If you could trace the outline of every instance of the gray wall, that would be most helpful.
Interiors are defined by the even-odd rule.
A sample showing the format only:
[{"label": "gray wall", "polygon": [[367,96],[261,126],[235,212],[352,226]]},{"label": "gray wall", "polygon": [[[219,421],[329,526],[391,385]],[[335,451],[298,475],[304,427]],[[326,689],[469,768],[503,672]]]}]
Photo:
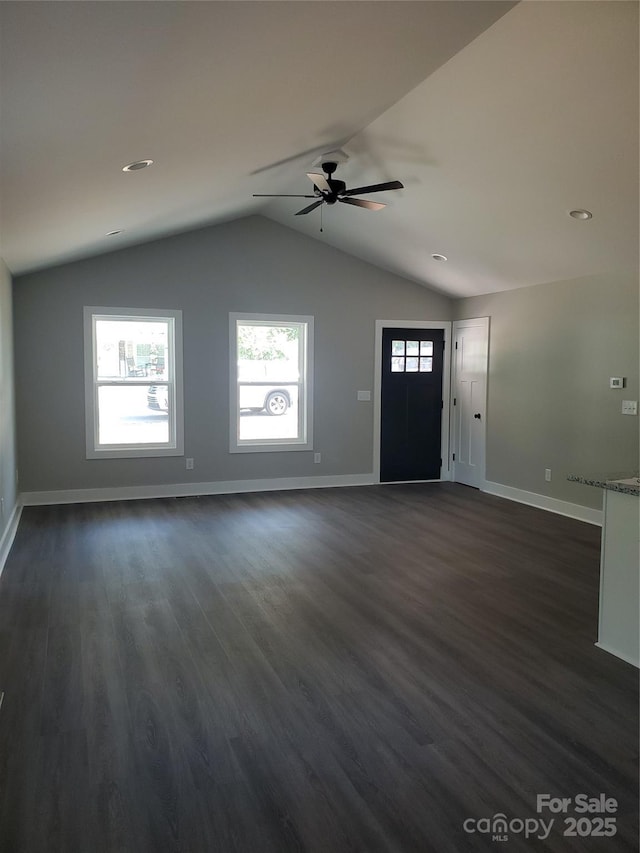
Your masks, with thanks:
[{"label": "gray wall", "polygon": [[16,503],[16,487],[15,476],[16,462],[13,359],[12,306],[12,284],[10,275],[4,263],[0,259],[0,495],[3,499],[3,510],[0,514],[0,543],[6,530]]},{"label": "gray wall", "polygon": [[[599,509],[602,501],[601,490],[565,481],[568,473],[631,471],[638,468],[638,417],[621,415],[621,399],[639,399],[638,278],[610,275],[592,276],[460,300],[453,305],[456,319],[490,316],[490,355],[487,424],[487,480]],[[608,389],[610,376],[627,376],[627,387],[621,391]],[[552,468],[552,483],[544,482],[544,468]]]},{"label": "gray wall", "polygon": [[[377,318],[451,320],[451,300],[263,218],[250,217],[16,278],[14,287],[18,434],[21,491],[31,491],[323,475],[371,473],[373,452],[372,403],[356,402],[356,391],[373,387],[374,322]],[[122,460],[85,460],[82,309],[84,305],[183,309],[185,400],[185,455],[195,457],[195,470],[186,472],[183,457]],[[230,311],[315,315],[315,390],[314,445],[322,454],[322,464],[314,466],[311,452],[228,453],[228,315]]]}]

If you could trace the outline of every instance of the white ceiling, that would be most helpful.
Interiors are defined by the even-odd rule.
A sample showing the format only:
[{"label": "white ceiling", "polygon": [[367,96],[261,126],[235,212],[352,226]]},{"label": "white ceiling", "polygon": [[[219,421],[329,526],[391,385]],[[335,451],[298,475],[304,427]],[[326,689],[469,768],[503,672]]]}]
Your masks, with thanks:
[{"label": "white ceiling", "polygon": [[[0,253],[14,274],[148,240],[188,228],[259,213],[390,270],[453,295],[471,295],[586,275],[638,270],[638,2],[603,0],[567,2],[392,2],[363,0],[336,2],[15,2],[4,0],[0,5]],[[323,234],[318,212],[295,218],[305,200],[252,198],[258,192],[308,193],[311,187],[304,174],[319,153],[341,145],[351,157],[336,173],[351,186],[401,179],[406,189],[368,197],[389,204],[380,213],[339,205],[323,209]],[[152,168],[126,175],[121,166],[144,157],[155,160]],[[571,208],[593,210],[593,220],[579,223],[566,214]],[[447,255],[448,263],[433,261],[433,252]],[[113,229],[125,229],[118,237],[105,237]]]}]

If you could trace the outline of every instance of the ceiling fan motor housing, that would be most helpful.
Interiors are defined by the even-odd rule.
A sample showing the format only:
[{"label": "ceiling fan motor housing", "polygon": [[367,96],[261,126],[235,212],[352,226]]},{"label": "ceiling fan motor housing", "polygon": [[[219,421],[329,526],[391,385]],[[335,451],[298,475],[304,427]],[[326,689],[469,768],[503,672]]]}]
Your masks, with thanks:
[{"label": "ceiling fan motor housing", "polygon": [[319,191],[324,198],[325,202],[330,205],[335,204],[338,199],[339,194],[346,189],[346,183],[337,179],[331,177],[336,170],[338,165],[336,161],[327,160],[322,162],[321,166],[327,177],[327,182],[331,190],[330,193],[320,190]]}]

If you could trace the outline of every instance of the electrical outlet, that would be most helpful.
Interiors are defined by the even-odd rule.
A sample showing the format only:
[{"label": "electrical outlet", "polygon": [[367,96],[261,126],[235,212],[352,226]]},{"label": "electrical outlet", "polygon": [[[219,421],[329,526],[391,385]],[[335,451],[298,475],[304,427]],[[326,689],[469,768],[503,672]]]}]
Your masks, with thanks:
[{"label": "electrical outlet", "polygon": [[194,458],[186,458],[186,469],[189,470],[193,470],[194,468]]},{"label": "electrical outlet", "polygon": [[321,454],[320,452],[316,452],[315,454],[314,452],[314,463],[317,464],[321,462]]},{"label": "electrical outlet", "polygon": [[547,482],[551,482],[552,478],[552,472],[550,468],[545,468],[545,481]]},{"label": "electrical outlet", "polygon": [[637,407],[638,405],[637,401],[623,400],[622,403],[622,414],[629,415],[637,415],[638,411]]}]

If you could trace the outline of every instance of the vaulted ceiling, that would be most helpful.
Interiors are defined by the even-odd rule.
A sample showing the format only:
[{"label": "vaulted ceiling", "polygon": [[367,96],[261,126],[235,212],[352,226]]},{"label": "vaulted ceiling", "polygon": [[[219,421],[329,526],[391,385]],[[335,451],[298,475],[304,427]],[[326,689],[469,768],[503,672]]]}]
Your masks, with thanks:
[{"label": "vaulted ceiling", "polygon": [[[638,4],[633,0],[530,2],[344,0],[340,2],[24,2],[5,0],[0,5],[0,253],[14,274],[152,239],[182,230],[259,213],[420,283],[459,297],[580,276],[638,270]],[[388,205],[377,213],[345,205],[324,206],[307,216],[294,216],[303,199],[253,199],[253,193],[312,193],[306,174],[319,154],[340,147],[350,156],[336,174],[351,187],[398,179],[405,189],[369,196]],[[143,171],[123,173],[123,165],[149,157],[154,163]],[[585,208],[594,214],[590,220],[573,220],[568,211]]]}]

